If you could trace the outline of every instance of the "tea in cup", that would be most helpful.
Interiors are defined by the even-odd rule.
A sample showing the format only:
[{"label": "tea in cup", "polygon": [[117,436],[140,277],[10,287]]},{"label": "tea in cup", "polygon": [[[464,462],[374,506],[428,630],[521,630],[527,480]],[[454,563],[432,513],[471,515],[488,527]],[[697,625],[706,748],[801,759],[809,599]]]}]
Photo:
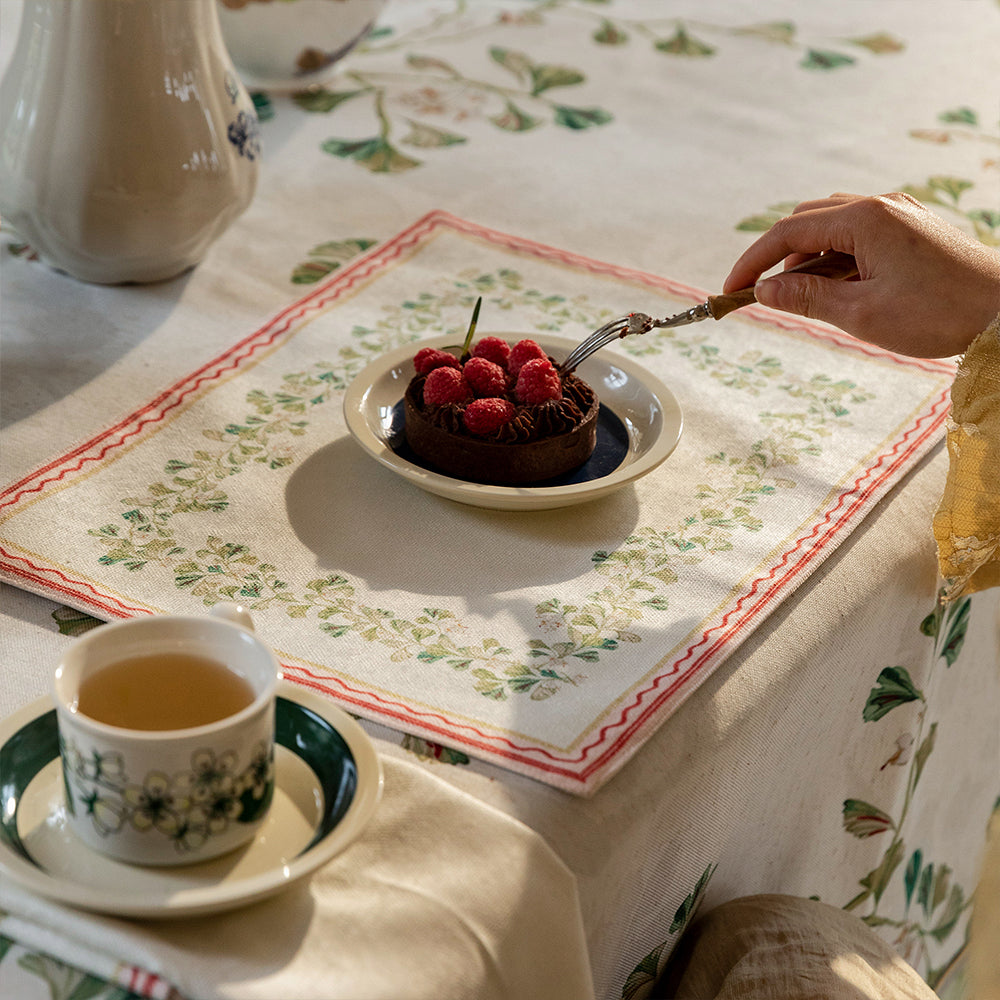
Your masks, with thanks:
[{"label": "tea in cup", "polygon": [[56,705],[68,825],[88,847],[121,861],[149,865],[184,865],[217,857],[251,840],[266,816],[274,791],[274,716],[279,667],[271,651],[254,633],[249,614],[234,605],[217,605],[208,616],[154,615],[99,627],[69,646],[55,671],[53,690]]}]

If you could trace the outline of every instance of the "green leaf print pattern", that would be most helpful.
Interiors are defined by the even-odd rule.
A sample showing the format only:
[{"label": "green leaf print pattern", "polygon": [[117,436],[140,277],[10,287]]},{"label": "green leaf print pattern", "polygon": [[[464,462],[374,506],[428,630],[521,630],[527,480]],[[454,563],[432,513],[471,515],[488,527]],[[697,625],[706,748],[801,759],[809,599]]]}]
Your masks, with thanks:
[{"label": "green leaf print pattern", "polygon": [[52,614],[52,618],[56,625],[60,634],[74,638],[82,635],[101,624],[101,621],[87,614],[65,606],[59,606]]},{"label": "green leaf print pattern", "polygon": [[275,564],[248,548],[209,531],[195,548],[177,538],[172,519],[181,514],[209,519],[232,503],[224,483],[252,463],[277,471],[297,460],[296,441],[308,433],[310,411],[338,396],[370,358],[433,329],[462,335],[463,327],[448,330],[445,315],[467,316],[477,296],[487,295],[498,310],[529,306],[537,312],[536,330],[557,330],[568,324],[592,328],[608,317],[582,297],[573,301],[528,287],[516,271],[505,269],[489,274],[470,272],[386,311],[374,327],[358,327],[335,359],[289,375],[271,392],[256,388],[245,396],[249,412],[223,426],[203,429],[204,446],[165,462],[162,478],[123,498],[120,518],[89,530],[105,549],[99,563],[133,572],[170,573],[176,586],[209,605],[234,599],[256,610],[281,607],[289,617],[310,620],[332,640],[349,634],[383,646],[393,661],[442,665],[459,674],[483,697],[501,700],[514,696],[543,700],[586,679],[585,667],[642,638],[634,629],[643,618],[669,607],[669,588],[691,567],[732,551],[736,535],[762,528],[761,503],[795,486],[794,469],[803,457],[821,455],[825,439],[874,394],[821,374],[803,379],[785,372],[779,360],[752,350],[730,360],[704,338],[665,331],[624,348],[638,355],[671,350],[686,363],[733,390],[756,397],[764,387],[779,388],[788,406],[758,413],[761,436],[742,454],[718,452],[703,457],[704,477],[685,516],[674,525],[638,527],[616,550],[593,552],[590,567],[602,582],[578,604],[553,597],[536,604],[538,635],[517,651],[488,636],[469,642],[458,641],[461,624],[449,609],[429,607],[411,616],[363,602],[353,579],[336,572],[293,587]]},{"label": "green leaf print pattern", "polygon": [[[425,119],[447,115],[460,121],[473,115],[483,117],[504,132],[524,132],[540,126],[547,118],[555,125],[577,131],[609,123],[614,116],[600,107],[575,107],[552,98],[549,92],[585,82],[585,75],[575,68],[533,61],[525,52],[493,45],[487,52],[490,60],[514,78],[513,85],[504,85],[462,74],[445,60],[412,54],[407,56],[404,75],[410,83],[421,82],[421,86],[398,94],[400,73],[386,74],[355,68],[343,75],[350,85],[339,91],[323,89],[296,94],[295,100],[303,110],[330,114],[345,103],[369,99],[378,131],[361,139],[329,138],[320,147],[330,155],[353,160],[373,173],[398,173],[420,166],[423,161],[400,150],[399,145],[426,151],[464,144],[468,138],[451,128],[429,124]],[[397,145],[394,135],[402,124],[407,129]],[[401,105],[411,113],[405,115],[394,109]]]},{"label": "green leaf print pattern", "polygon": [[[662,973],[669,951],[668,946],[672,939],[667,939],[642,958],[625,982],[622,992],[622,1000],[643,1000],[651,996],[651,992]],[[717,864],[708,864],[692,890],[681,903],[676,912],[669,930],[671,935],[680,935],[692,920],[703,898],[709,882],[716,869]]]},{"label": "green leaf print pattern", "polygon": [[[41,953],[24,953],[18,957],[17,964],[27,972],[37,976],[45,982],[50,1000],[132,1000],[138,996],[127,989],[78,970]],[[0,938],[0,942],[9,942],[9,939]]]},{"label": "green leaf print pattern", "polygon": [[[983,127],[979,113],[970,106],[959,106],[941,112],[938,116],[939,126],[931,128],[913,128],[909,133],[912,138],[944,146],[959,143],[973,143],[984,150],[982,169],[996,171],[1000,166],[1000,131],[989,131]],[[930,178],[924,185],[907,187],[908,192],[927,203],[961,213],[971,224],[977,237],[988,246],[1000,246],[1000,209],[993,203],[989,207],[970,209],[958,204],[959,199],[971,186],[969,182],[942,175]]]},{"label": "green leaf print pattern", "polygon": [[[1000,246],[1000,209],[991,203],[988,207],[972,207],[969,203],[970,193],[975,187],[974,181],[942,173],[931,176],[921,183],[904,183],[897,188],[948,217],[957,225],[965,228],[987,246]],[[958,141],[977,141],[990,148],[990,155],[982,161],[985,170],[996,170],[1000,165],[995,147],[1000,147],[1000,134],[988,132],[980,126],[979,114],[971,107],[961,106],[941,113],[938,118],[944,127],[933,129],[910,129],[911,138],[943,145]],[[770,205],[763,211],[745,217],[736,224],[737,231],[765,232],[781,218],[790,214],[798,202],[784,201]]]},{"label": "green leaf print pattern", "polygon": [[907,671],[903,667],[887,667],[880,673],[876,686],[870,693],[863,712],[863,720],[867,722],[880,719],[894,708],[909,701],[924,700],[922,693],[914,686]]},{"label": "green leaf print pattern", "polygon": [[327,241],[312,248],[308,253],[308,259],[295,267],[291,278],[293,284],[313,284],[340,268],[343,264],[354,258],[357,254],[374,246],[377,241],[367,238],[350,238],[338,241]]},{"label": "green leaf print pattern", "polygon": [[402,748],[409,751],[422,760],[453,765],[469,765],[470,757],[465,753],[425,739],[404,733],[401,743]]},{"label": "green leaf print pattern", "polygon": [[[331,115],[347,104],[353,109],[367,101],[373,130],[359,138],[330,137],[321,144],[323,151],[378,173],[396,174],[421,166],[425,161],[414,153],[429,154],[469,142],[469,136],[459,131],[466,122],[482,120],[505,132],[524,132],[549,125],[579,131],[603,126],[615,120],[613,112],[600,106],[568,104],[558,94],[589,82],[581,68],[538,60],[530,53],[531,29],[558,18],[568,33],[583,27],[598,50],[643,44],[666,57],[685,61],[718,58],[728,51],[727,42],[743,39],[777,46],[799,56],[799,66],[810,71],[833,71],[856,64],[859,57],[882,56],[902,50],[904,44],[884,31],[861,37],[837,39],[834,49],[821,42],[800,41],[798,27],[790,20],[733,27],[671,17],[618,17],[608,4],[576,5],[563,0],[542,0],[531,9],[484,14],[466,0],[458,0],[427,23],[399,32],[386,25],[370,35],[356,50],[333,90],[323,87],[297,93],[293,99],[304,111]],[[447,47],[453,39],[495,34],[500,29],[508,36],[524,31],[524,45],[487,45],[482,73],[474,75],[428,49]],[[385,69],[387,56],[405,50],[398,66]],[[380,57],[379,69],[366,64],[366,56]],[[508,79],[497,82],[493,68],[500,67]],[[254,95],[261,107],[265,95]]]},{"label": "green leaf print pattern", "polygon": [[[866,801],[848,797],[842,804],[843,830],[859,839],[888,836],[890,841],[877,865],[859,880],[861,891],[843,907],[854,911],[867,904],[870,908],[861,917],[869,926],[895,929],[899,932],[893,944],[913,966],[922,969],[924,977],[933,989],[950,963],[933,966],[928,943],[943,944],[955,929],[962,914],[970,904],[961,885],[954,882],[950,865],[930,860],[919,847],[907,853],[904,834],[906,821],[924,768],[934,748],[939,724],[926,722],[927,700],[905,667],[898,665],[882,669],[868,696],[861,715],[865,723],[877,722],[903,705],[917,703],[916,732],[911,742],[900,744],[896,755],[882,766],[901,763],[904,753],[917,746],[909,760],[904,799],[897,815]],[[953,605],[940,604],[921,622],[920,631],[934,641],[934,663],[943,659],[949,668],[955,663],[963,645],[969,623],[970,601],[967,597]],[[889,916],[879,912],[885,891],[901,876],[905,903],[902,916]]]}]

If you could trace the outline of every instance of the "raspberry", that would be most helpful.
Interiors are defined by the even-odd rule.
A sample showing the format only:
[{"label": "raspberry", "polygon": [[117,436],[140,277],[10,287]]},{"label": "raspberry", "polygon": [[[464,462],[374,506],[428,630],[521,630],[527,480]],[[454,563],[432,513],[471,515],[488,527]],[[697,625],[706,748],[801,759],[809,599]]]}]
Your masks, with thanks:
[{"label": "raspberry", "polygon": [[445,366],[456,368],[460,368],[460,362],[455,356],[449,353],[435,348],[425,347],[417,352],[413,360],[417,374],[427,374],[434,369]]},{"label": "raspberry", "polygon": [[463,373],[470,387],[477,396],[484,397],[494,397],[502,395],[507,390],[507,378],[505,370],[497,364],[482,357],[473,357],[463,366]]},{"label": "raspberry", "polygon": [[480,398],[469,403],[464,412],[463,419],[466,427],[471,433],[482,436],[490,435],[514,417],[516,409],[512,403],[505,399],[497,398]]},{"label": "raspberry", "polygon": [[561,381],[558,373],[548,358],[532,360],[525,362],[519,373],[514,393],[521,402],[531,405],[562,399]]},{"label": "raspberry", "polygon": [[442,405],[450,403],[459,403],[467,401],[470,397],[469,387],[461,371],[450,367],[441,367],[433,370],[427,375],[423,388],[423,399],[426,405]]},{"label": "raspberry", "polygon": [[522,366],[528,361],[536,359],[546,359],[545,353],[535,340],[526,339],[518,342],[511,348],[508,363],[508,370],[512,376],[517,377]]},{"label": "raspberry", "polygon": [[496,336],[487,336],[479,340],[474,346],[471,353],[475,357],[484,358],[506,369],[510,348],[506,341]]}]

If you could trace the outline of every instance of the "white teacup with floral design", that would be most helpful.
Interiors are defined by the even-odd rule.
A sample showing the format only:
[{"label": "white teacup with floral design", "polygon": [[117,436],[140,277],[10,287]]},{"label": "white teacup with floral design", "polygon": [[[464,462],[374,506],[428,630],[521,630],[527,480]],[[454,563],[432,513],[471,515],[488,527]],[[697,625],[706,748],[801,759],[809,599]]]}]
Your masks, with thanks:
[{"label": "white teacup with floral design", "polygon": [[[234,605],[219,605],[203,616],[154,615],[103,626],[78,639],[67,649],[55,672],[53,687],[57,713],[68,825],[88,847],[124,862],[156,866],[193,864],[227,853],[252,839],[267,814],[274,792],[275,699],[280,670],[271,650],[255,635],[248,612]],[[210,681],[221,669],[230,675],[221,679],[238,707],[221,718],[178,727],[164,715],[126,726],[133,700],[144,701],[147,715],[166,713],[173,701],[181,719],[196,718],[214,698],[209,696]],[[88,710],[112,723],[81,712],[94,689],[108,691],[108,676],[116,679],[115,697],[91,704]],[[213,712],[228,711],[221,692]]]}]

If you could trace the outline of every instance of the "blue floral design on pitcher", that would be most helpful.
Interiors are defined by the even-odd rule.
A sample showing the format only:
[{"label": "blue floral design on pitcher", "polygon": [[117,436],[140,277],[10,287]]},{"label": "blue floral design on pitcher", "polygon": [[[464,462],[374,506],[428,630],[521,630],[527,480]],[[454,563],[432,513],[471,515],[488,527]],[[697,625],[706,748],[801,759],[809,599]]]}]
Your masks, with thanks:
[{"label": "blue floral design on pitcher", "polygon": [[229,141],[237,147],[241,155],[252,161],[258,158],[261,150],[260,143],[260,131],[257,117],[254,113],[241,110],[234,121],[229,123],[227,133]]}]

